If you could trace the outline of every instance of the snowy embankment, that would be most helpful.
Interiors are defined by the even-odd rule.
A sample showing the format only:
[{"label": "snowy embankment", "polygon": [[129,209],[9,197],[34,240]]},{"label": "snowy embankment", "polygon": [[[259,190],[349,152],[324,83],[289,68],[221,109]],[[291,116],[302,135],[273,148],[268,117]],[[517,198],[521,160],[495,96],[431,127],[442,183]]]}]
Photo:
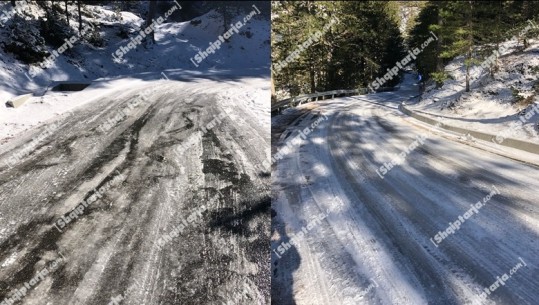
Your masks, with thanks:
[{"label": "snowy embankment", "polygon": [[428,87],[417,104],[410,106],[410,109],[430,114],[434,117],[447,119],[446,123],[450,125],[532,142],[538,142],[539,138],[539,55],[539,41],[532,40],[529,47],[522,52],[517,51],[517,41],[508,41],[503,44],[507,51],[501,54],[499,61],[500,69],[495,74],[493,79],[490,75],[488,69],[472,68],[471,73],[470,92],[465,92],[465,68],[463,64],[463,57],[459,57],[452,61],[445,69],[450,75],[452,79],[447,80],[441,89],[436,89],[432,86]]},{"label": "snowy embankment", "polygon": [[[120,37],[118,33],[122,28],[127,29],[129,38],[136,36],[136,30],[143,25],[143,18],[131,12],[114,12],[113,8],[98,6],[86,5],[82,23],[98,25],[105,45],[98,48],[85,41],[74,44],[73,48],[60,56],[46,69],[42,69],[39,64],[27,65],[16,59],[14,55],[0,48],[0,147],[18,134],[48,121],[54,120],[85,104],[99,101],[101,97],[130,88],[141,87],[166,78],[189,82],[206,78],[241,81],[242,77],[269,75],[268,59],[270,55],[269,34],[269,21],[257,15],[251,19],[220,48],[206,58],[196,67],[190,60],[200,51],[204,50],[224,32],[222,16],[214,11],[184,22],[175,22],[168,20],[156,27],[155,36],[156,44],[147,47],[140,45],[130,51],[120,60],[111,56],[117,49],[127,44],[132,40]],[[264,96],[267,91],[239,85],[239,88],[247,107],[252,107],[261,119],[269,105],[269,99]],[[51,92],[50,87],[60,81],[91,82],[90,86],[80,92]],[[34,96],[19,108],[8,108],[4,105],[11,97],[32,92]],[[30,3],[26,20],[32,20],[44,14],[37,5]],[[0,39],[7,37],[11,29],[9,20],[4,27],[0,28]],[[249,12],[237,14],[230,22],[244,19]],[[76,16],[76,5],[69,5],[70,16]],[[0,10],[10,10],[10,3],[0,3]],[[71,19],[70,25],[76,33],[78,24]],[[47,46],[47,52],[53,52],[54,48]],[[30,21],[31,26],[39,26]]]}]

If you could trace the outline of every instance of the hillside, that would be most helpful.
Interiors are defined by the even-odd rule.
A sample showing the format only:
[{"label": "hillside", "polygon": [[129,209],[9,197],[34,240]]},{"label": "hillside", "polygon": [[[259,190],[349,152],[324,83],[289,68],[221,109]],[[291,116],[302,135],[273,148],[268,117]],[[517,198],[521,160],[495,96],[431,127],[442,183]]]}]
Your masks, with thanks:
[{"label": "hillside", "polygon": [[[99,78],[150,72],[160,72],[167,69],[203,70],[216,69],[239,69],[269,66],[269,23],[263,15],[257,15],[216,52],[207,58],[197,67],[190,61],[198,52],[207,48],[208,41],[214,41],[224,32],[222,15],[207,5],[199,10],[200,15],[184,22],[174,22],[171,18],[156,26],[155,35],[156,45],[140,46],[128,52],[122,60],[112,55],[119,48],[128,44],[143,24],[146,6],[145,2],[135,2],[130,11],[120,11],[118,5],[84,5],[82,17],[84,26],[95,26],[90,34],[59,57],[46,69],[41,68],[42,61],[30,64],[18,60],[16,55],[5,51],[11,33],[16,32],[18,41],[27,35],[42,43],[33,46],[51,54],[56,48],[46,43],[40,32],[39,18],[43,18],[45,13],[41,7],[33,1],[24,6],[25,14],[19,14],[6,22],[4,27],[0,28],[0,41],[2,41],[0,51],[0,99],[4,100],[10,96],[48,86],[51,82],[69,80],[93,80]],[[75,20],[70,20],[70,29],[57,25],[65,31],[69,30],[76,36],[78,24]],[[173,1],[161,1],[160,5],[166,13],[166,8],[176,6]],[[77,6],[73,4],[68,6],[70,15],[75,19]],[[10,2],[1,2],[0,10],[5,11],[11,10]],[[234,15],[231,23],[243,18],[243,14]],[[25,22],[22,30],[20,22]]]},{"label": "hillside", "polygon": [[[471,70],[471,92],[465,92],[465,67],[463,63],[464,57],[457,57],[445,67],[445,71],[450,75],[450,79],[446,80],[441,88],[436,89],[434,84],[430,82],[418,103],[410,108],[430,113],[446,120],[447,124],[490,133],[499,134],[505,137],[536,141],[539,131],[539,40],[531,40],[528,48],[522,50],[518,45],[516,40],[509,40],[502,44],[504,51],[501,55],[499,62],[499,71],[492,77],[489,71],[476,66]],[[534,104],[536,108],[538,112],[534,111]]]},{"label": "hillside", "polygon": [[[117,50],[124,48],[135,39],[144,23],[148,5],[146,1],[123,3],[117,1],[110,4],[82,5],[82,23],[84,28],[90,28],[83,38],[78,37],[77,6],[72,3],[68,5],[70,24],[59,21],[54,25],[65,33],[72,33],[78,39],[73,46],[52,61],[44,60],[40,57],[35,58],[36,62],[28,63],[31,59],[28,52],[40,52],[52,54],[59,49],[54,46],[55,39],[47,36],[43,30],[42,20],[46,15],[44,7],[36,2],[16,2],[23,10],[13,10],[9,2],[0,2],[0,10],[16,12],[14,16],[6,21],[0,31],[0,145],[19,133],[91,101],[122,87],[141,86],[145,81],[166,78],[183,78],[187,80],[199,77],[218,79],[224,75],[267,75],[269,71],[270,43],[269,36],[269,4],[261,3],[251,4],[231,3],[226,16],[228,24],[249,21],[231,35],[230,39],[199,63],[195,59],[198,53],[208,50],[208,41],[213,43],[225,31],[222,11],[211,2],[189,2],[180,9],[174,9],[178,5],[172,1],[160,1],[155,18],[163,17],[163,23],[155,26],[155,44],[141,44],[130,50],[120,59],[116,54]],[[51,87],[62,81],[93,83],[86,89],[78,93],[50,92]],[[12,97],[28,93],[34,95],[26,104],[16,109],[3,106]],[[12,41],[20,48],[20,52],[7,52]],[[28,41],[34,42],[30,49],[25,47]],[[164,19],[170,9],[173,14]],[[59,14],[56,18],[65,18]]]}]

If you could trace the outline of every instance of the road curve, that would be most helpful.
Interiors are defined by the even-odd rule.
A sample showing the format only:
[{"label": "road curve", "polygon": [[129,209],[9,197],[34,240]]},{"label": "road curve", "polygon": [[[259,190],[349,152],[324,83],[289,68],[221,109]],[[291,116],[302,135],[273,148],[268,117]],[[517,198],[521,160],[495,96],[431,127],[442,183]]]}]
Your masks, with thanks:
[{"label": "road curve", "polygon": [[[12,291],[30,287],[18,304],[103,304],[122,299],[124,304],[269,304],[270,292],[269,240],[270,228],[270,173],[262,165],[267,157],[260,148],[270,146],[270,131],[244,103],[236,103],[238,99],[218,94],[239,84],[205,80],[188,82],[160,81],[144,87],[121,91],[89,104],[58,120],[56,128],[29,150],[32,140],[45,133],[46,126],[31,131],[2,151],[0,157],[0,301],[13,296]],[[68,217],[86,202],[71,222]],[[133,101],[143,96],[144,100],[133,107]],[[13,155],[22,156],[18,162],[13,162]],[[45,268],[48,272],[43,277],[38,276]]]},{"label": "road curve", "polygon": [[[288,143],[288,151],[283,151],[273,170],[272,208],[273,212],[272,243],[272,301],[276,304],[441,304],[537,304],[539,281],[536,275],[539,268],[539,214],[537,166],[513,160],[453,141],[417,124],[398,111],[397,104],[414,95],[414,87],[405,84],[400,91],[336,99],[317,103],[319,107],[292,123],[280,138],[281,149]],[[479,201],[486,202],[457,228],[440,242],[435,236],[453,224]],[[405,162],[385,172],[379,168],[404,152]],[[496,288],[493,284],[513,268],[515,273]],[[292,139],[307,129],[312,131],[295,145],[291,144]],[[490,287],[486,299],[479,296]],[[289,246],[291,238],[296,246]]]}]

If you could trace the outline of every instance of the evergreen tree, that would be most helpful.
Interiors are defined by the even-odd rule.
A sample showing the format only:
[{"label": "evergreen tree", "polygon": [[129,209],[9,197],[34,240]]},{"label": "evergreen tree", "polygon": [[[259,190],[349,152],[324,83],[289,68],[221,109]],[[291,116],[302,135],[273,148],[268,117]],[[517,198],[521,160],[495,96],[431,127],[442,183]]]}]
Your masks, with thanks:
[{"label": "evergreen tree", "polygon": [[[408,41],[410,45],[420,44],[428,35],[429,31],[433,31],[438,37],[437,45],[433,48],[428,47],[418,56],[417,63],[418,70],[423,74],[435,80],[439,87],[447,77],[443,67],[449,61],[458,56],[464,56],[464,64],[466,71],[466,91],[470,91],[470,69],[475,65],[481,65],[489,71],[492,78],[497,71],[500,46],[503,41],[515,36],[521,48],[528,48],[528,38],[537,37],[538,31],[534,29],[522,31],[528,25],[528,21],[537,19],[539,12],[539,3],[534,1],[430,1],[421,10],[410,33]],[[484,65],[486,59],[490,62],[493,57],[492,64]]]},{"label": "evergreen tree", "polygon": [[[347,88],[365,87],[374,79],[383,75],[404,56],[403,41],[397,25],[398,19],[397,8],[391,3],[375,1],[359,2],[289,1],[272,2],[272,50],[273,74],[276,90],[284,90],[293,95],[310,92]],[[281,68],[279,64],[288,58],[292,53],[291,60]],[[397,76],[388,85],[394,85],[399,81]],[[316,41],[308,43],[318,32]],[[304,43],[308,44],[298,52],[299,47]]]}]

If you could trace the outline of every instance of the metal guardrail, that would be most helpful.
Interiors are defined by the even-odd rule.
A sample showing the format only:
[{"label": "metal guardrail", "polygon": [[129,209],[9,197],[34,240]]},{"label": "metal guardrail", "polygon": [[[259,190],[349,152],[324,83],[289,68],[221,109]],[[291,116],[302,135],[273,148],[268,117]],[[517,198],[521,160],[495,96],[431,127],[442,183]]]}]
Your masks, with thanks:
[{"label": "metal guardrail", "polygon": [[[271,106],[271,113],[279,113],[283,109],[287,107],[295,106],[299,105],[304,102],[313,101],[317,101],[321,96],[323,100],[330,96],[330,99],[337,97],[366,94],[368,93],[368,88],[358,88],[360,89],[346,90],[336,90],[311,94],[302,95],[287,99],[279,101]],[[376,92],[384,92],[398,90],[400,86],[394,87],[381,87],[374,91]]]},{"label": "metal guardrail", "polygon": [[[501,143],[496,142],[497,135],[487,133],[449,125],[445,124],[440,124],[439,127],[450,131],[465,135],[469,134],[474,137],[488,142],[492,142],[496,144],[508,147],[517,149],[536,154],[539,154],[539,144],[520,140],[512,138],[504,138]],[[399,109],[404,113],[414,118],[424,122],[431,125],[442,123],[434,119],[418,113],[417,111],[414,111],[407,108],[403,104],[399,104]]]},{"label": "metal guardrail", "polygon": [[296,106],[304,102],[313,101],[317,101],[321,96],[324,100],[326,96],[327,97],[335,98],[335,96],[343,96],[352,95],[367,94],[367,88],[359,88],[361,89],[345,90],[336,90],[324,92],[302,95],[280,101],[271,106],[271,111],[272,113],[276,112],[280,112],[281,109],[292,106]]}]

